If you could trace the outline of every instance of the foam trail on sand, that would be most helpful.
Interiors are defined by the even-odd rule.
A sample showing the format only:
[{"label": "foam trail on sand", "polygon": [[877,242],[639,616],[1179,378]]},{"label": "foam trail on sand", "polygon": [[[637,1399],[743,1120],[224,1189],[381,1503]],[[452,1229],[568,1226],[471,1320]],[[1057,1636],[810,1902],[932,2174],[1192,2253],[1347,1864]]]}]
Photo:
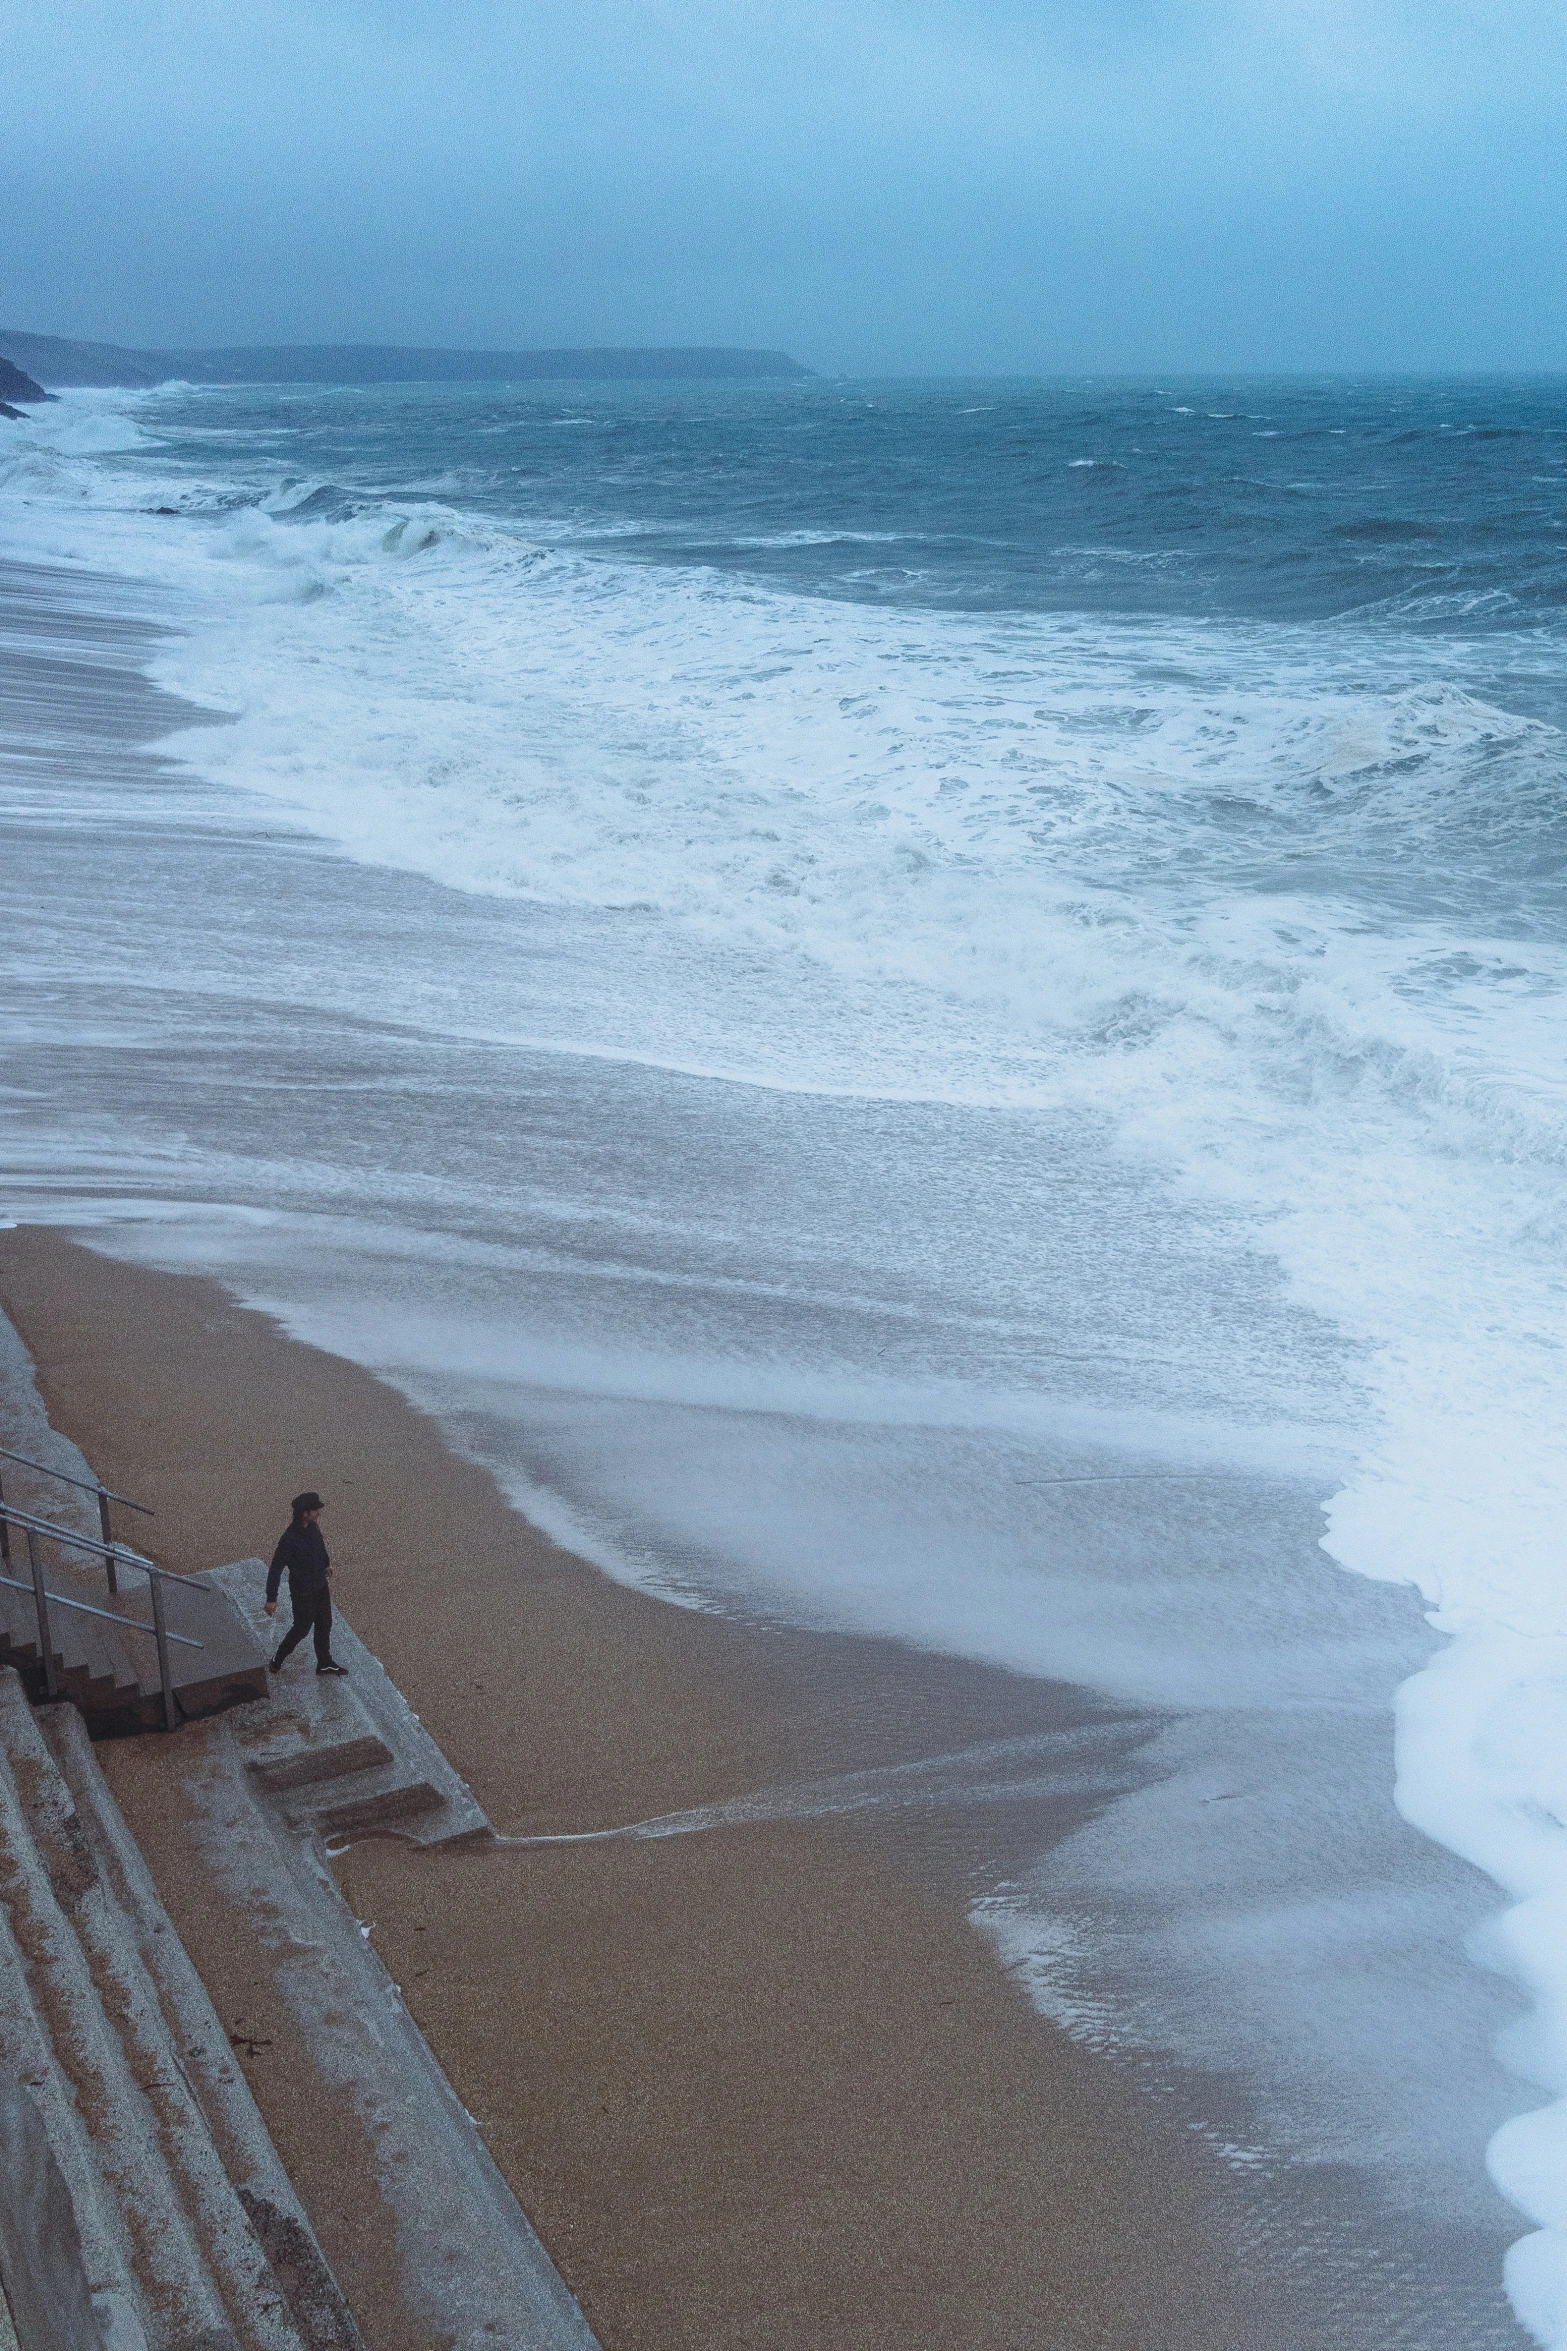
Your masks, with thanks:
[{"label": "foam trail on sand", "polygon": [[[991,1742],[956,1753],[764,1789],[728,1801],[612,1827],[497,1836],[503,1846],[528,1847],[666,1838],[775,1821],[835,1818],[874,1809],[916,1809],[1013,1803],[1037,1787],[1057,1800],[1083,1794],[1103,1798],[1107,1783],[1103,1769],[1091,1769],[1098,1751],[1118,1752],[1127,1743],[1121,1725],[1109,1725],[1097,1732],[1092,1729]],[[1071,1776],[1073,1762],[1089,1766],[1078,1779]]]}]

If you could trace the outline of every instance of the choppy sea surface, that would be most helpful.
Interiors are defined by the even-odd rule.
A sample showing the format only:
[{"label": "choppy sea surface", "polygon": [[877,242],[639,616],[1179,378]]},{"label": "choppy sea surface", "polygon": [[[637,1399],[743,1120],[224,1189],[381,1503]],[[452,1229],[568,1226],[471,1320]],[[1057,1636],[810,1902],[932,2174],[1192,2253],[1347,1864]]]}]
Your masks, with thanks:
[{"label": "choppy sea surface", "polygon": [[[974,1887],[975,1918],[1069,2031],[1245,2087],[1235,2167],[1345,2180],[1405,2252],[1324,2343],[1567,2344],[1567,1336],[1562,1307],[1567,1107],[1567,394],[1556,382],[810,383],[777,387],[546,386],[75,394],[0,431],[0,551],[10,575],[1,1208],[98,1229],[101,1246],[206,1269],[436,1409],[534,1517],[610,1570],[681,1600],[875,1632],[1081,1683],[1159,1719],[1147,1774],[1024,1876]],[[81,684],[115,657],[200,708],[154,760],[84,756]]]}]

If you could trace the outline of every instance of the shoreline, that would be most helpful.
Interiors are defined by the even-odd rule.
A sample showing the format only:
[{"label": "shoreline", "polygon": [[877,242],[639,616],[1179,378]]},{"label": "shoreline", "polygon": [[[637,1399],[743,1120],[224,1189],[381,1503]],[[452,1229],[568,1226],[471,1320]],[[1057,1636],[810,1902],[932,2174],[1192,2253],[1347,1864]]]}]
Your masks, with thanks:
[{"label": "shoreline", "polygon": [[[918,2344],[1246,2347],[1312,2339],[1236,2259],[1234,2179],[1123,2074],[1036,2014],[944,1886],[940,1821],[892,1814],[738,1818],[708,1833],[417,1857],[390,1841],[351,1847],[337,1879],[608,2351],[623,2345]],[[40,1227],[0,1234],[0,1299],[29,1349],[50,1414],[111,1483],[154,1501],[157,1557],[184,1569],[266,1548],[292,1480],[308,1474],[329,1497],[338,1600],[504,1831],[522,1835],[602,1828],[1023,1737],[1120,1722],[1122,1786],[1141,1728],[1082,1694],[888,1644],[699,1615],[618,1585],[540,1537],[426,1418],[366,1371],[290,1339],[202,1278],[126,1267]],[[103,1749],[113,1785],[222,2014],[255,2013],[257,1956],[168,1822],[166,1750],[144,1738]],[[260,2045],[240,2059],[351,2296],[371,2258],[321,2173],[320,2116],[282,2060]],[[1056,1805],[1031,1796],[1025,1833],[1035,1855],[1084,1815],[1080,1769]]]},{"label": "shoreline", "polygon": [[[80,1142],[87,1170],[71,1190],[125,1207],[118,1124],[138,1167],[168,1131],[196,1143],[202,1185],[167,1184],[156,1156],[140,1181],[172,1213],[230,1201],[204,1155],[231,1139],[210,1113],[257,1084],[299,1083],[299,1050],[330,1051],[335,1074],[369,1099],[431,1099],[428,1077],[403,1054],[360,1056],[340,1006],[315,1003],[272,1058],[246,1025],[243,1052],[211,1009],[228,1003],[227,950],[203,932],[176,1041],[159,1001],[154,1037],[174,1043],[175,1086],[134,1018],[148,958],[140,907],[146,857],[176,856],[209,928],[245,941],[252,906],[304,891],[310,919],[327,936],[417,935],[432,906],[467,939],[465,902],[329,856],[288,833],[210,854],[206,791],[150,745],[212,715],[170,696],[135,666],[161,632],[123,579],[1,565],[16,687],[5,707],[26,788],[7,826],[20,879],[75,957],[66,994],[15,940],[19,1002],[40,1016],[17,1067],[16,1209],[61,1221],[36,1267],[34,1337],[60,1426],[153,1495],[170,1558],[195,1565],[271,1547],[281,1493],[325,1481],[314,1435],[340,1423],[333,1544],[358,1627],[432,1721],[507,1829],[551,1836],[712,1806],[732,1808],[707,1834],[499,1855],[494,1877],[420,1876],[395,1846],[358,1846],[338,1874],[608,2344],[1044,2343],[1048,2351],[1512,2351],[1524,2338],[1501,2297],[1504,2250],[1524,2221],[1488,2188],[1481,2162],[1489,2121],[1527,2101],[1496,2073],[1489,2035],[1516,2013],[1511,1993],[1475,1982],[1462,1935],[1494,1912],[1495,1893],[1391,1820],[1391,1732],[1374,1703],[1347,1772],[1331,1743],[1241,1822],[1238,1910],[1221,1876],[1198,1873],[1207,1900],[1165,1923],[1165,1950],[1201,1950],[1213,1935],[1263,1962],[1230,1971],[1241,2001],[1260,1983],[1262,2013],[1205,2006],[1186,2059],[1102,2056],[1065,2038],[1024,2001],[1005,1941],[969,1924],[977,1895],[1043,1875],[1049,1913],[1096,1927],[1093,1872],[1071,1891],[1071,1850],[1050,1884],[1051,1846],[1125,1787],[1111,1834],[1150,1797],[1182,1850],[1178,1733],[1202,1717],[1139,1718],[1083,1691],[900,1646],[897,1641],[691,1613],[585,1568],[532,1531],[426,1409],[188,1272],[142,1272],[60,1238],[67,1212],[59,1190]],[[373,2315],[373,2351],[427,2343],[390,2288],[374,2152],[348,2101],[325,2099],[296,2058],[253,1921],[225,1916],[152,1740],[110,1752],[117,1790],[237,2038],[255,2043],[254,2085],[344,2280]],[[1415,1965],[1406,2017],[1365,2018],[1368,2094],[1350,2099],[1373,2126],[1390,2088],[1399,2156],[1434,2145],[1433,2202],[1330,2131],[1308,2153],[1260,2075],[1194,2071],[1267,2057],[1266,1970],[1282,1952],[1305,1996],[1301,2094],[1354,2068],[1362,1979]],[[967,1788],[955,1767],[934,1795],[921,1767],[1012,1744],[1062,1754],[1092,1732],[1100,1777],[1075,1769],[1054,1807],[1028,1789]],[[605,1109],[678,1158],[681,1104],[622,1084],[559,1137],[571,1179]],[[1418,1625],[1416,1602],[1350,1578],[1340,1591],[1351,1667],[1358,1630]],[[441,1636],[455,1606],[505,1594],[516,1636],[495,1650]],[[1114,1566],[1117,1542],[1157,1576],[1168,1531],[1129,1512],[1084,1565]],[[1298,1952],[1267,1939],[1316,1896],[1332,1928]],[[1442,2135],[1455,2064],[1475,2093],[1461,2145]],[[1158,1840],[1144,1846],[1131,1911],[1158,1899]],[[1336,1821],[1371,1829],[1346,1877]],[[464,1530],[461,1558],[441,1534],[441,1511]],[[396,1591],[371,1580],[376,1559],[396,1562]]]}]

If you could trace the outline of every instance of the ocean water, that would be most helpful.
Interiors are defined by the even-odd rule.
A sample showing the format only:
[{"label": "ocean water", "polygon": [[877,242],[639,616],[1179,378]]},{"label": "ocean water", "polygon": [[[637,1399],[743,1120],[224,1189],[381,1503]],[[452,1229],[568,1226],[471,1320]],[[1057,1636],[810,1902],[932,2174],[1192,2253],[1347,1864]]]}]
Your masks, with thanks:
[{"label": "ocean water", "polygon": [[[1567,411],[1553,382],[244,388],[77,395],[0,432],[13,749],[5,770],[7,1062],[0,1204],[158,1263],[198,1265],[433,1408],[532,1515],[611,1571],[680,1600],[874,1632],[1081,1683],[1157,1719],[1145,1776],[1030,1871],[974,1889],[974,1915],[1049,2014],[1111,2054],[1157,2061],[1239,2175],[1351,2184],[1368,2224],[1328,2343],[1567,2344],[1567,1398],[1563,1308],[1567,779]],[[89,687],[120,664],[150,683],[105,719]]]}]

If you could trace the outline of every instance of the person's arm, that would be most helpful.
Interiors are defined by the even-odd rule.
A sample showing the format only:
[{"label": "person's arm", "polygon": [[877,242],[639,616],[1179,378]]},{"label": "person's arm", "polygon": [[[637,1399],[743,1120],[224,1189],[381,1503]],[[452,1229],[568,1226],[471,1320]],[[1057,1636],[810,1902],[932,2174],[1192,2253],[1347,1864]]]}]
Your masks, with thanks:
[{"label": "person's arm", "polygon": [[289,1562],[291,1528],[279,1540],[269,1569],[266,1588],[265,1613],[270,1616],[275,1613],[278,1592],[282,1575]]}]

